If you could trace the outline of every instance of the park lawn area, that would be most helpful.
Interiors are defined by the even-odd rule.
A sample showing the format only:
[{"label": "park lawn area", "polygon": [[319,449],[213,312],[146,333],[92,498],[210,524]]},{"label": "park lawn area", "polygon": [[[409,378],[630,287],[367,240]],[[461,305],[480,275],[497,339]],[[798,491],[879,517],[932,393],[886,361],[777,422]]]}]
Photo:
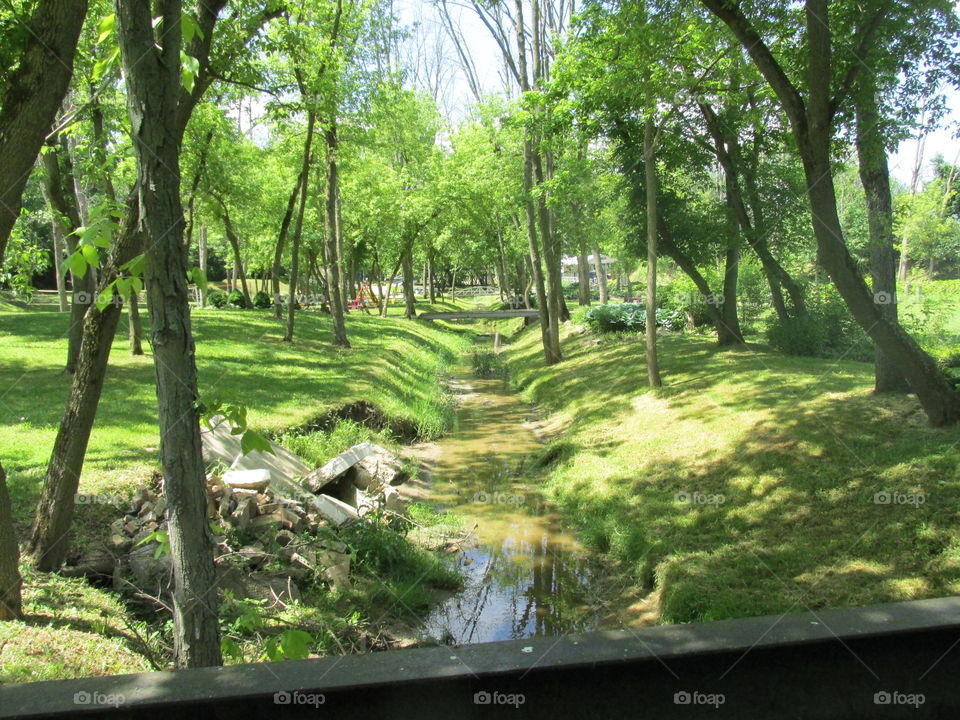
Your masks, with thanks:
[{"label": "park lawn area", "polygon": [[931,429],[915,397],[872,396],[872,364],[790,357],[759,349],[719,350],[709,337],[664,335],[659,343],[663,390],[652,393],[647,385],[643,336],[597,338],[574,325],[563,330],[564,363],[545,368],[537,330],[521,333],[506,353],[512,381],[564,431],[543,453],[545,490],[581,529],[583,539],[623,569],[627,594],[644,598],[619,615],[623,621],[680,623],[958,594],[960,590],[960,435],[957,428]]},{"label": "park lawn area", "polygon": [[[468,338],[428,323],[356,313],[348,315],[347,327],[352,349],[332,349],[330,316],[305,311],[298,314],[296,340],[293,344],[282,343],[283,327],[266,311],[214,310],[193,311],[201,394],[215,393],[247,405],[252,427],[275,433],[300,426],[354,401],[372,402],[390,419],[401,421],[427,438],[445,430],[453,409],[439,383],[446,366],[469,345]],[[0,624],[0,683],[150,670],[149,656],[156,651],[154,630],[128,612],[115,595],[85,581],[34,572],[23,562],[25,621]],[[14,505],[15,522],[21,538],[27,535],[47,462],[68,391],[69,377],[63,373],[68,316],[55,312],[13,309],[0,312],[0,446]],[[159,468],[158,435],[151,355],[130,357],[125,324],[118,331],[80,485],[81,493],[113,496],[125,500]],[[72,533],[74,549],[101,541],[118,510],[108,504],[77,504]],[[302,627],[333,622],[337,619],[332,603],[323,598],[317,609],[303,609]],[[356,598],[345,598],[360,608],[369,599],[359,589]]]}]

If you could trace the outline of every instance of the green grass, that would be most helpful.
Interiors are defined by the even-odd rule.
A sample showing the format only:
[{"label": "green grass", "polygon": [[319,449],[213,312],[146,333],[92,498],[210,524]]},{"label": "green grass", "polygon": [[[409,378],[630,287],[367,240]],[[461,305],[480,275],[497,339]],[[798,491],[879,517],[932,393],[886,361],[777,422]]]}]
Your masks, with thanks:
[{"label": "green grass", "polygon": [[[329,317],[307,312],[299,313],[296,340],[291,344],[281,342],[283,329],[267,312],[199,310],[192,315],[201,395],[216,394],[248,405],[250,425],[262,431],[278,433],[303,424],[343,405],[362,400],[375,404],[386,416],[411,421],[423,435],[430,436],[442,431],[450,416],[449,404],[437,390],[437,376],[464,347],[464,340],[427,324],[351,313],[346,327],[353,347],[347,350],[333,349]],[[0,443],[14,495],[32,502],[46,465],[69,388],[69,377],[62,373],[68,317],[56,312],[0,312]],[[82,477],[82,492],[108,493],[132,487],[157,467],[158,434],[152,356],[130,357],[125,330],[122,326],[115,342],[103,394]]]},{"label": "green grass", "polygon": [[153,670],[147,658],[153,653],[151,634],[145,623],[132,619],[114,595],[90,585],[85,580],[66,578],[53,574],[36,574],[24,562],[21,567],[25,585],[23,595],[25,619],[17,622],[0,622],[0,684]]},{"label": "green grass", "polygon": [[[664,388],[656,393],[647,388],[643,337],[604,338],[596,345],[592,336],[570,329],[563,331],[564,363],[548,368],[543,365],[538,332],[526,331],[507,352],[511,376],[533,401],[552,411],[567,429],[538,460],[549,467],[546,489],[581,529],[585,540],[627,567],[635,590],[647,591],[647,620],[686,622],[937,596],[960,593],[960,542],[956,538],[960,492],[960,435],[956,428],[930,429],[915,398],[873,397],[871,364],[788,357],[758,350],[720,351],[706,338],[662,336],[660,351]],[[922,505],[874,503],[876,492],[923,495]]]},{"label": "green grass", "polygon": [[[212,309],[193,311],[200,394],[215,393],[248,406],[251,426],[277,436],[357,401],[371,402],[388,418],[404,421],[421,435],[431,437],[446,429],[453,410],[439,383],[447,364],[466,349],[468,338],[428,323],[351,313],[346,323],[352,349],[333,349],[330,316],[305,311],[298,314],[296,342],[282,343],[283,327],[266,311],[223,311]],[[68,581],[51,576],[27,574],[27,620],[0,624],[0,682],[71,677],[148,669],[134,632],[123,629],[133,621],[113,595],[78,581]],[[69,388],[69,377],[63,373],[69,316],[57,312],[3,308],[0,312],[0,446],[14,505],[16,528],[23,539],[28,532],[43,476]],[[158,466],[158,433],[152,356],[130,357],[124,324],[118,331],[80,485],[80,492],[128,499],[136,487],[147,483]],[[375,435],[354,423],[343,423],[329,430],[296,438],[294,448],[316,463],[326,454]],[[101,542],[118,510],[109,504],[77,505],[72,545],[79,548]],[[335,612],[363,608],[365,594],[359,591],[347,599],[315,598],[315,607],[301,610],[303,623],[329,626]],[[410,572],[426,569],[431,559],[414,547],[405,560],[394,542],[389,549],[399,570],[384,579],[402,586]],[[86,608],[108,606],[112,621],[88,620]],[[449,586],[451,578],[439,570],[428,578]],[[44,588],[63,585],[61,603]],[[43,603],[29,600],[42,593]],[[375,439],[390,442],[381,432]]]}]

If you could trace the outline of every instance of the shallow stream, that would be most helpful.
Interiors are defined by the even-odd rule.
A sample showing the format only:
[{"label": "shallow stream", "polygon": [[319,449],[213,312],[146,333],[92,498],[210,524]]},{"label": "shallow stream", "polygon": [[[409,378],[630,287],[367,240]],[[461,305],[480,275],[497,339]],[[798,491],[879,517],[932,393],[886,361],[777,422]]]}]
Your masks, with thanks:
[{"label": "shallow stream", "polygon": [[547,636],[600,628],[602,624],[593,593],[599,591],[594,580],[599,570],[569,531],[562,526],[559,515],[536,490],[536,473],[530,471],[531,459],[543,447],[535,435],[533,410],[511,391],[505,379],[476,379],[464,366],[451,382],[451,391],[459,396],[456,427],[423,456],[428,468],[426,498],[439,508],[453,511],[463,517],[471,534],[453,560],[466,577],[466,588],[434,607],[426,618],[422,634],[461,645],[533,636]]}]

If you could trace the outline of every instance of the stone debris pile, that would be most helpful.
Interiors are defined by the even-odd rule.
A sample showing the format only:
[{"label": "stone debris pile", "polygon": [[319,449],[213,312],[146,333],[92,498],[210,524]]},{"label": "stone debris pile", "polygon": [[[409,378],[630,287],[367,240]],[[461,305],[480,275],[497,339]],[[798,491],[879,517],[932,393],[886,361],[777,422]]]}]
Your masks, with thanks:
[{"label": "stone debris pile", "polygon": [[[207,516],[216,535],[215,557],[219,587],[239,599],[249,598],[280,602],[299,598],[299,584],[320,581],[338,589],[350,588],[350,549],[336,538],[334,529],[358,521],[371,512],[403,513],[404,505],[396,486],[408,479],[401,461],[387,449],[370,442],[359,443],[313,470],[301,458],[273,443],[273,453],[241,453],[240,438],[225,421],[213,428],[202,432],[204,459],[210,472],[206,477]],[[168,597],[172,590],[170,554],[163,552],[167,518],[167,502],[160,489],[139,488],[123,515],[111,524],[111,536],[103,552],[82,557],[66,574],[112,576],[116,589],[133,588],[157,600]],[[231,547],[227,537],[246,539],[241,547]]]}]

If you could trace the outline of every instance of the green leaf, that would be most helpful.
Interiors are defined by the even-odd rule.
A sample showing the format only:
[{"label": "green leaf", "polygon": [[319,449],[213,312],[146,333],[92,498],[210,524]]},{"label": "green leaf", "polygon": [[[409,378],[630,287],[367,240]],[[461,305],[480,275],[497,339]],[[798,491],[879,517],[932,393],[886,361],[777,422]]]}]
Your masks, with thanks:
[{"label": "green leaf", "polygon": [[134,276],[138,276],[142,277],[144,273],[145,259],[145,254],[140,254],[122,266],[121,269],[125,270]]},{"label": "green leaf", "polygon": [[282,652],[278,646],[278,640],[272,637],[267,639],[264,645],[264,652],[266,657],[271,661],[279,661],[283,659]]},{"label": "green leaf", "polygon": [[181,15],[181,29],[183,45],[188,46],[193,40],[196,35],[201,39],[205,37],[199,25],[189,13],[183,11]]},{"label": "green leaf", "polygon": [[244,455],[254,451],[258,451],[264,453],[273,453],[270,443],[263,435],[253,430],[247,429],[241,438],[241,450]]},{"label": "green leaf", "polygon": [[130,294],[130,279],[121,277],[116,279],[111,285],[115,286],[119,295],[123,298],[128,298]]},{"label": "green leaf", "polygon": [[195,80],[199,72],[199,60],[187,54],[181,50],[180,58],[181,60],[181,68],[182,82],[185,89],[189,92],[193,91]]},{"label": "green leaf", "polygon": [[312,635],[302,630],[292,628],[283,632],[280,637],[280,647],[285,657],[289,659],[304,659],[308,657],[310,645],[313,641]]},{"label": "green leaf", "polygon": [[97,82],[105,76],[107,72],[116,61],[120,52],[119,47],[115,47],[113,50],[94,64],[92,75],[92,81]]},{"label": "green leaf", "polygon": [[243,660],[242,650],[239,644],[232,638],[228,636],[223,636],[220,645],[222,655],[231,659],[239,661]]},{"label": "green leaf", "polygon": [[63,263],[63,267],[67,269],[75,276],[79,278],[83,278],[87,272],[88,264],[79,250],[66,257]]},{"label": "green leaf", "polygon": [[100,267],[100,260],[99,253],[96,246],[92,245],[82,245],[79,250],[87,264],[93,267]]},{"label": "green leaf", "polygon": [[130,278],[132,291],[135,293],[140,293],[143,286],[143,282],[140,276],[133,276]]},{"label": "green leaf", "polygon": [[103,42],[114,33],[116,24],[116,16],[114,12],[104,17],[100,22],[98,26],[98,36],[96,41],[98,45]]},{"label": "green leaf", "polygon": [[170,553],[169,537],[166,531],[158,529],[137,543],[137,546],[143,545],[153,541],[158,541],[158,547],[155,552],[154,557],[158,559],[161,555]]},{"label": "green leaf", "polygon": [[96,296],[95,303],[97,308],[102,312],[113,300],[113,289],[117,281],[115,280],[106,286],[103,291]]},{"label": "green leaf", "polygon": [[198,267],[193,267],[188,274],[188,278],[200,288],[202,293],[206,293],[208,286],[208,280],[206,274],[202,268]]}]

